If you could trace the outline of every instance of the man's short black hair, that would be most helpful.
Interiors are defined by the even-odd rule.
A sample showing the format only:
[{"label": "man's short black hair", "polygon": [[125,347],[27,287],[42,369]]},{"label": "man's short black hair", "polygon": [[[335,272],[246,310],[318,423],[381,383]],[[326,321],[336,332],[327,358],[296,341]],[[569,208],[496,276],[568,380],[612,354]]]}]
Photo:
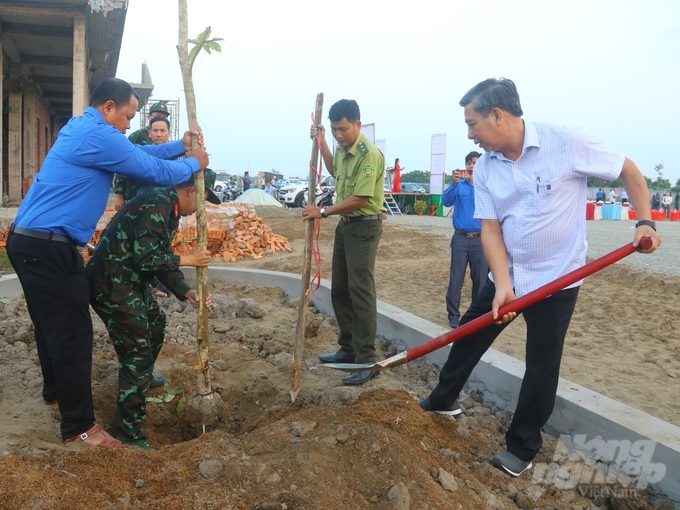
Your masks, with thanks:
[{"label": "man's short black hair", "polygon": [[152,126],[155,122],[161,121],[164,122],[167,126],[169,130],[170,128],[170,123],[168,119],[164,117],[158,116],[157,117],[153,117],[149,122],[149,126],[150,130]]},{"label": "man's short black hair", "polygon": [[105,78],[92,92],[89,106],[96,107],[104,104],[111,99],[115,105],[117,110],[130,103],[131,97],[134,95],[138,100],[139,97],[128,83],[123,80],[116,78]]},{"label": "man's short black hair", "polygon": [[472,161],[472,159],[476,157],[477,158],[481,157],[481,153],[475,152],[477,151],[471,151],[465,158],[465,164],[466,164]]},{"label": "man's short black hair", "polygon": [[331,106],[329,113],[329,118],[331,122],[338,122],[345,118],[346,118],[348,122],[353,123],[360,120],[360,108],[355,100],[342,99]]},{"label": "man's short black hair", "polygon": [[474,111],[486,118],[495,107],[508,112],[512,115],[520,118],[523,114],[518,93],[516,86],[512,80],[503,78],[498,79],[490,78],[479,83],[469,90],[459,102],[460,106],[465,107],[471,103]]}]

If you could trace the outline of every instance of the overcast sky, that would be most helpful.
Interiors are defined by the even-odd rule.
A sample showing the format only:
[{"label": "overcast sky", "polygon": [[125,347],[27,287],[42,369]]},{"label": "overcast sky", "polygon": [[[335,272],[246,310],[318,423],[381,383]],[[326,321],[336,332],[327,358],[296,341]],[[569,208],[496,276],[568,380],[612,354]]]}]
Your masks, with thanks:
[{"label": "overcast sky", "polygon": [[[215,37],[222,37],[222,54],[201,55],[193,68],[199,118],[211,157],[211,168],[238,173],[275,169],[287,176],[307,175],[311,146],[308,133],[317,92],[325,92],[324,120],[332,103],[343,98],[358,100],[363,123],[376,123],[376,139],[386,139],[386,164],[391,165],[398,156],[406,170],[429,170],[431,135],[447,133],[446,169],[462,167],[464,156],[476,147],[468,139],[459,100],[470,87],[489,77],[509,77],[517,84],[526,120],[578,126],[635,161],[645,175],[656,179],[655,164],[664,164],[664,176],[674,183],[680,178],[680,3],[676,0],[574,0],[567,2],[488,0],[480,3],[455,0],[404,2],[366,0],[362,2],[277,1],[225,2],[221,0],[188,0],[190,38],[211,24]],[[177,2],[170,0],[130,0],[117,75],[131,82],[141,82],[141,64],[147,62],[154,82],[154,99],[181,99],[181,128],[186,129],[186,111],[176,48],[178,36]]]}]

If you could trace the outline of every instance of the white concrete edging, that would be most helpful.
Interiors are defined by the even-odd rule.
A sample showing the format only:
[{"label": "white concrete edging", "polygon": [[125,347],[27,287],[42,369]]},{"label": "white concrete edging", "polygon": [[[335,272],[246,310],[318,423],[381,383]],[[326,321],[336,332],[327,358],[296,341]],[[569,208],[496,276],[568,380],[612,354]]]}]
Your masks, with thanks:
[{"label": "white concrete edging", "polygon": [[[573,439],[575,435],[586,435],[586,440],[601,445],[607,442],[615,449],[624,444],[630,445],[643,440],[648,446],[633,455],[632,460],[665,467],[665,476],[654,485],[675,502],[680,502],[680,428],[560,377],[555,408],[548,423],[549,427],[560,434],[568,434]],[[493,349],[489,349],[471,375],[468,386],[481,391],[500,408],[514,409],[524,371],[524,363]],[[448,330],[384,302],[378,300],[378,334],[393,342],[400,349],[410,349],[444,333]],[[301,276],[293,274],[253,269],[223,267],[210,267],[209,278],[211,283],[222,280],[229,284],[281,288],[290,299],[299,297],[301,288]],[[329,281],[322,279],[321,286],[311,298],[316,306],[323,314],[334,315],[331,303]],[[0,297],[16,298],[21,296],[21,288],[17,279],[0,278]],[[445,347],[426,356],[424,361],[442,366],[447,359],[450,347]],[[195,281],[195,268],[181,268],[189,283]]]}]

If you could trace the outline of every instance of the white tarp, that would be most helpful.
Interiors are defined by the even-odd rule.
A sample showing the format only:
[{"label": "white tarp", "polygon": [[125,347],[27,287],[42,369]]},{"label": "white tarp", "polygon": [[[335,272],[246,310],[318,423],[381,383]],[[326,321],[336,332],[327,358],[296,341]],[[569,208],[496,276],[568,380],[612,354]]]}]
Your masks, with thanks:
[{"label": "white tarp", "polygon": [[236,203],[244,203],[258,205],[275,206],[282,207],[283,205],[273,197],[261,189],[251,188],[245,192],[234,201]]}]

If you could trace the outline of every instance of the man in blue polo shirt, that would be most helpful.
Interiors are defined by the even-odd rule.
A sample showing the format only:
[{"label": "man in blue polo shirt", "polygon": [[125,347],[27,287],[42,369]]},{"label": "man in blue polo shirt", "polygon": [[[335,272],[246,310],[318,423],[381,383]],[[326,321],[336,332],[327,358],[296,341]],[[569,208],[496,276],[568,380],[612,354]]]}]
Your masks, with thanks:
[{"label": "man in blue polo shirt", "polygon": [[442,204],[447,207],[453,206],[453,220],[454,234],[451,241],[451,254],[449,286],[446,297],[446,303],[450,328],[457,328],[459,324],[461,292],[465,277],[466,270],[469,263],[472,283],[472,302],[486,282],[489,269],[483,253],[481,241],[481,222],[473,217],[475,211],[473,170],[480,153],[473,151],[468,154],[465,159],[466,169],[453,171],[453,180],[442,196]]},{"label": "man in blue polo shirt", "polygon": [[[43,397],[47,403],[58,403],[62,418],[61,429],[63,441],[82,441],[92,445],[118,447],[122,444],[95,424],[91,385],[93,328],[89,311],[89,286],[84,274],[83,259],[75,246],[83,246],[89,241],[106,206],[113,177],[118,173],[161,186],[175,185],[188,181],[194,172],[204,169],[210,163],[204,148],[189,152],[192,134],[198,137],[202,146],[202,134],[187,130],[182,140],[163,145],[137,146],[130,143],[124,135],[136,113],[138,100],[130,85],[122,80],[107,77],[92,93],[90,105],[81,117],[73,117],[60,132],[41,169],[19,209],[7,241],[8,256],[21,282],[29,312],[34,325],[37,349],[44,380]],[[164,161],[185,154],[187,159],[180,161]]]}]

